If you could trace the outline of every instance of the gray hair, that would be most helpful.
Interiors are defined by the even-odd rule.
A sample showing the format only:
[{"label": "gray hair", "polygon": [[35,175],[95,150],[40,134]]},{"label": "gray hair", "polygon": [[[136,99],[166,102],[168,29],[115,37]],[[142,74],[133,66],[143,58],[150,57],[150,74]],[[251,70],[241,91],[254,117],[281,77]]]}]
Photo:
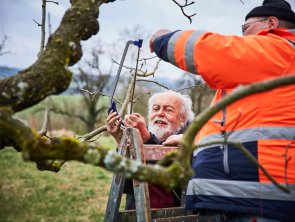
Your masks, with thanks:
[{"label": "gray hair", "polygon": [[295,28],[295,24],[289,21],[284,20],[280,19],[279,20],[279,24],[278,28],[282,28],[293,29]]},{"label": "gray hair", "polygon": [[[279,17],[273,16],[271,17],[273,17],[277,18],[279,22],[277,29],[278,28],[284,28],[291,29],[295,29],[295,24],[293,22],[278,18]],[[272,16],[262,16],[261,16],[261,18],[268,19],[270,17]]]},{"label": "gray hair", "polygon": [[148,115],[149,117],[152,110],[152,106],[154,105],[155,101],[156,98],[162,96],[160,97],[167,95],[167,94],[172,95],[176,97],[180,100],[182,105],[181,108],[180,113],[184,118],[184,124],[191,123],[194,118],[194,113],[192,110],[192,101],[190,97],[188,95],[182,94],[181,93],[170,90],[168,91],[162,92],[153,94],[149,99],[148,102]]}]

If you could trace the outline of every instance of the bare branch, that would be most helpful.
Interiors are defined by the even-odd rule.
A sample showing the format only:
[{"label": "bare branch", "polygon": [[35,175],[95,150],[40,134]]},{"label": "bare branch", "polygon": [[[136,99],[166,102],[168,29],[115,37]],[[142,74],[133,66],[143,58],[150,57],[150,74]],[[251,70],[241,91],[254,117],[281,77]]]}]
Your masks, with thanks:
[{"label": "bare branch", "polygon": [[191,5],[195,3],[194,1],[188,3],[188,0],[185,0],[185,4],[182,5],[177,2],[176,0],[172,0],[173,2],[179,6],[181,10],[183,15],[189,19],[191,25],[192,21],[192,17],[196,15],[196,13],[192,14],[193,15],[188,15],[184,12],[184,8]]},{"label": "bare branch", "polygon": [[38,53],[38,57],[43,53],[44,49],[45,42],[45,38],[46,32],[45,31],[46,15],[46,0],[42,0],[42,16],[41,31],[41,38],[40,49]]},{"label": "bare branch", "polygon": [[83,141],[87,141],[91,140],[91,139],[99,134],[104,132],[108,130],[107,129],[106,125],[101,127],[100,127],[91,132],[80,137],[77,138],[80,139]]},{"label": "bare branch", "polygon": [[106,133],[106,131],[103,132],[98,135],[97,136],[97,137],[91,140],[86,141],[89,143],[91,143],[97,141],[100,137]]},{"label": "bare branch", "polygon": [[[151,72],[146,71],[148,70],[143,71],[142,69],[143,63],[144,63],[148,60],[155,58],[157,57],[152,57],[150,58],[138,60],[144,62],[141,64],[141,68],[137,70],[137,76],[142,77],[154,76],[155,73],[158,68],[159,64],[161,60],[162,59],[158,59],[158,60],[155,65],[155,66]],[[122,66],[127,69],[131,72],[134,72],[135,68],[130,67],[126,66]],[[119,65],[118,61],[117,63],[113,58],[112,61],[115,64]]]},{"label": "bare branch", "polygon": [[240,109],[239,112],[234,124],[234,125],[230,131],[229,129],[230,133],[226,133],[225,136],[224,140],[227,141],[227,139],[231,136],[229,135],[233,135],[232,134],[236,128],[239,122],[240,122],[240,117],[241,119],[242,113]]},{"label": "bare branch", "polygon": [[[154,56],[147,58],[143,58],[138,61],[141,61],[146,62],[148,60],[155,59],[153,58],[158,58],[158,56]],[[160,60],[161,60],[161,59],[160,58]]]},{"label": "bare branch", "polygon": [[137,82],[148,82],[156,84],[163,88],[167,89],[168,90],[172,90],[170,88],[156,81],[151,80],[139,79],[138,78]]},{"label": "bare branch", "polygon": [[130,115],[133,111],[134,96],[136,84],[136,80],[138,69],[139,60],[140,52],[141,51],[139,46],[138,48],[136,61],[136,65],[134,73],[134,81],[130,84],[132,84],[131,101],[130,106],[130,113],[129,111]]},{"label": "bare branch", "polygon": [[4,56],[2,55],[7,54],[10,52],[7,52],[3,51],[7,40],[7,35],[4,34],[2,41],[1,39],[0,48],[0,56]]},{"label": "bare branch", "polygon": [[136,96],[133,101],[134,103],[142,96],[147,95],[151,95],[151,93],[149,92],[145,93],[142,93]]},{"label": "bare branch", "polygon": [[287,189],[289,185],[288,184],[288,176],[287,172],[288,166],[289,161],[292,159],[292,156],[288,156],[288,154],[289,148],[290,148],[293,141],[291,141],[286,147],[285,154],[283,156],[285,159],[284,163],[285,175],[285,182]]},{"label": "bare branch", "polygon": [[[91,100],[93,101],[97,95],[106,96],[106,97],[110,97],[111,96],[102,92],[93,92],[95,93],[88,91],[90,90],[83,89],[79,89],[80,92],[84,92],[92,96],[92,99]],[[122,105],[122,102],[115,98],[112,99],[114,100],[118,103]]]},{"label": "bare branch", "polygon": [[57,114],[63,115],[76,118],[81,120],[82,122],[87,123],[87,119],[82,115],[74,114],[65,110],[60,109],[56,107],[52,107],[51,110],[53,112]]},{"label": "bare branch", "polygon": [[143,77],[154,76],[156,72],[157,68],[158,69],[160,61],[162,60],[160,59],[159,58],[155,65],[154,69],[150,72],[148,73],[147,71],[143,73],[143,75],[138,74],[139,77]]},{"label": "bare branch", "polygon": [[31,19],[39,26],[42,26],[42,24],[38,23],[35,19]]},{"label": "bare branch", "polygon": [[50,113],[51,105],[51,101],[50,97],[47,97],[45,101],[46,106],[44,120],[42,128],[38,133],[40,136],[45,136],[48,130],[49,125],[50,121]]},{"label": "bare branch", "polygon": [[[132,91],[133,87],[132,87],[135,80],[134,74],[133,74],[131,79],[130,82],[127,92],[126,96],[118,115],[122,117],[125,116],[126,111],[129,103],[131,100]],[[79,139],[82,139],[84,141],[88,141],[97,135],[107,130],[106,126],[101,126],[103,127],[100,127],[91,132],[80,137]]]},{"label": "bare branch", "polygon": [[188,87],[182,88],[176,91],[176,92],[180,92],[184,90],[190,89],[198,87],[202,88],[206,85],[208,84],[205,83],[200,83],[202,84],[193,85]]},{"label": "bare branch", "polygon": [[55,4],[59,5],[59,2],[56,1],[46,0],[46,2],[54,3]]},{"label": "bare branch", "polygon": [[51,24],[50,13],[48,13],[48,25],[49,39],[52,33],[52,28]]}]

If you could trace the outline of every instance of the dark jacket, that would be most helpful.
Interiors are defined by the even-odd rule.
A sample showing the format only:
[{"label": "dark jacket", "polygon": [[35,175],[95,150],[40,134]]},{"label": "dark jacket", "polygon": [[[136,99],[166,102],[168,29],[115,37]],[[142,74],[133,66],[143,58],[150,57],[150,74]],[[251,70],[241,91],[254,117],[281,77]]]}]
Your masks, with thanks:
[{"label": "dark jacket", "polygon": [[[181,191],[180,189],[176,191],[170,192],[165,189],[161,187],[156,185],[148,184],[150,200],[150,207],[153,208],[158,208],[175,207],[180,206],[180,202],[179,198],[181,195]],[[125,182],[124,191],[122,192],[127,194],[126,199],[126,205],[125,209],[128,210],[135,209],[135,201],[134,196],[133,185],[132,180],[128,179]],[[152,133],[151,136],[149,140],[144,143],[146,144],[161,144],[161,143]],[[175,194],[176,192],[177,196]]]}]

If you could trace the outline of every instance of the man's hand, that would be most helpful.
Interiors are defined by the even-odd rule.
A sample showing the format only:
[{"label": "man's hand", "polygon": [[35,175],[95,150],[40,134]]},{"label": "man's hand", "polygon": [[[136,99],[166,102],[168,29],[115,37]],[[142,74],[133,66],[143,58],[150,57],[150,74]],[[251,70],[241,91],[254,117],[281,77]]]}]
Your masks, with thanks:
[{"label": "man's hand", "polygon": [[161,144],[165,145],[173,145],[171,146],[175,145],[179,145],[183,137],[183,134],[180,134],[176,135],[172,135],[166,139],[166,141]]},{"label": "man's hand", "polygon": [[107,131],[114,137],[118,144],[119,144],[123,134],[121,130],[120,131],[120,126],[122,122],[122,118],[119,116],[118,116],[116,112],[113,112],[111,111],[106,120]]},{"label": "man's hand", "polygon": [[138,129],[141,135],[143,142],[145,142],[150,139],[150,134],[148,130],[147,129],[145,120],[143,116],[142,116],[138,113],[134,113],[130,115],[126,115],[124,120],[125,126],[129,127],[136,128]]},{"label": "man's hand", "polygon": [[161,29],[159,30],[153,34],[149,42],[150,51],[153,52],[154,52],[154,43],[155,39],[166,34],[172,32],[168,29]]}]

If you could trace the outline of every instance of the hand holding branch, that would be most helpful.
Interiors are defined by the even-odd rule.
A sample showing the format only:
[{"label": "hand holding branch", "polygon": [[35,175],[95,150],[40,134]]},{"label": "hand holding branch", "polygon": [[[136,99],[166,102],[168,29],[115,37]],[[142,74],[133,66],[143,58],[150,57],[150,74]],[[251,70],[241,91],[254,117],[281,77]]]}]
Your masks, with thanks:
[{"label": "hand holding branch", "polygon": [[145,120],[143,116],[142,116],[138,113],[134,113],[130,115],[126,115],[124,121],[126,126],[138,129],[142,138],[143,142],[145,142],[150,139],[150,134],[148,130],[147,129]]},{"label": "hand holding branch", "polygon": [[118,116],[117,112],[113,112],[111,111],[106,120],[106,123],[107,131],[114,137],[118,144],[119,144],[123,134],[121,130],[120,131],[120,127],[122,123],[122,118],[119,116]]}]

